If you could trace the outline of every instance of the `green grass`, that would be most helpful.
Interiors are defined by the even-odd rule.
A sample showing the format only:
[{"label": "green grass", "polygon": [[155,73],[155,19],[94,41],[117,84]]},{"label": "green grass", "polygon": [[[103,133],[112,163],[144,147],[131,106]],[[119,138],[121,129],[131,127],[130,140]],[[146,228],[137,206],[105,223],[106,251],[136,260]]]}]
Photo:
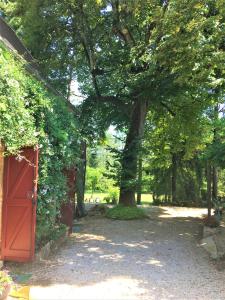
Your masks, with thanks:
[{"label": "green grass", "polygon": [[[153,200],[152,198],[152,194],[142,194],[142,203],[143,205],[147,205],[152,204]],[[99,193],[95,192],[97,193],[93,193],[93,202],[97,197],[99,200],[99,202],[104,204],[107,203],[103,200],[104,198],[104,197],[108,196],[108,193]],[[85,193],[85,198],[83,198],[87,201],[85,202],[89,202],[89,198],[90,199],[92,195],[90,192],[86,192],[88,193]]]},{"label": "green grass", "polygon": [[128,207],[120,205],[118,205],[114,207],[107,210],[106,215],[106,217],[113,219],[121,220],[125,220],[142,219],[147,217],[147,216],[144,210],[140,208],[136,207]]}]

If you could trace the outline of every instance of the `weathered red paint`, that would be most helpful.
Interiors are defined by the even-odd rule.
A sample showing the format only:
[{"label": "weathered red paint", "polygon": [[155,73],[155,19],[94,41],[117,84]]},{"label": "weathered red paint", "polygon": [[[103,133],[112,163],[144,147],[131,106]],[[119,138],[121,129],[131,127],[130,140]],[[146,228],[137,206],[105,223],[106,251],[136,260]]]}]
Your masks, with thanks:
[{"label": "weathered red paint", "polygon": [[35,238],[36,216],[37,188],[38,164],[38,149],[30,148],[26,148],[21,151],[21,159],[15,156],[10,156],[5,158],[4,168],[3,201],[3,219],[2,234],[1,255],[1,259],[12,261],[30,261],[34,258],[35,250]]},{"label": "weathered red paint", "polygon": [[67,198],[68,196],[68,201],[62,205],[61,210],[61,222],[69,227],[69,233],[72,233],[73,223],[73,219],[75,207],[75,190],[76,172],[76,168],[74,167],[64,172],[67,178],[68,191]]}]

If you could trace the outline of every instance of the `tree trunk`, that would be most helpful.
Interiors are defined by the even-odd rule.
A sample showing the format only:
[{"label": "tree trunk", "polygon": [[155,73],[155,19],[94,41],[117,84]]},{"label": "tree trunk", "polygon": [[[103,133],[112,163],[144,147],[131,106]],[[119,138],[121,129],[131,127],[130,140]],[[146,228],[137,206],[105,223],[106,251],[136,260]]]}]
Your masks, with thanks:
[{"label": "tree trunk", "polygon": [[[217,199],[218,193],[218,171],[216,167],[214,165],[212,168],[212,199],[215,200]],[[213,133],[214,137],[213,138],[213,143],[216,144],[217,144],[219,139],[218,132],[218,126],[215,125]],[[216,122],[218,120],[219,116],[219,107],[217,103],[214,108],[214,121]]]},{"label": "tree trunk", "polygon": [[138,101],[134,104],[134,108],[131,116],[130,125],[126,139],[125,146],[123,152],[121,164],[122,169],[121,174],[120,194],[119,203],[126,206],[136,206],[135,199],[136,183],[138,154],[140,149],[140,142],[143,134],[146,116],[147,110],[147,105],[146,101]]},{"label": "tree trunk", "polygon": [[168,194],[167,193],[164,195],[164,199],[167,204],[168,202]]},{"label": "tree trunk", "polygon": [[137,191],[137,205],[141,205],[141,201],[142,189],[142,158],[140,154],[138,162],[138,176]]},{"label": "tree trunk", "polygon": [[198,206],[201,206],[202,204],[202,195],[203,179],[203,172],[202,167],[198,159],[195,159],[195,171],[198,188],[197,203]]},{"label": "tree trunk", "polygon": [[212,201],[212,176],[211,172],[212,168],[211,167],[211,163],[209,162],[207,162],[206,172],[207,176],[207,203],[208,213],[208,217],[212,216],[211,215]]},{"label": "tree trunk", "polygon": [[172,168],[171,185],[171,189],[172,203],[176,203],[177,199],[177,156],[174,152],[172,155]]},{"label": "tree trunk", "polygon": [[212,199],[215,200],[217,199],[218,193],[218,179],[217,168],[214,166],[213,165],[212,172]]},{"label": "tree trunk", "polygon": [[84,198],[85,188],[86,169],[86,143],[84,142],[82,142],[81,149],[81,161],[78,167],[77,172],[76,186],[77,194],[77,199],[76,216],[79,217],[83,217],[87,214],[85,210]]}]

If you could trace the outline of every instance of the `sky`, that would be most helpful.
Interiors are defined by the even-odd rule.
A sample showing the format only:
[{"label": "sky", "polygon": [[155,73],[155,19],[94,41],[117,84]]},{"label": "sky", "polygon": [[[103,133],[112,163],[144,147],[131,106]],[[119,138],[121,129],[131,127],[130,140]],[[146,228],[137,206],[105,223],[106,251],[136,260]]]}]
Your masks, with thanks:
[{"label": "sky", "polygon": [[77,105],[81,104],[81,102],[82,102],[84,98],[82,94],[79,90],[79,85],[77,81],[75,80],[73,80],[71,84],[71,94],[69,100],[72,104]]}]

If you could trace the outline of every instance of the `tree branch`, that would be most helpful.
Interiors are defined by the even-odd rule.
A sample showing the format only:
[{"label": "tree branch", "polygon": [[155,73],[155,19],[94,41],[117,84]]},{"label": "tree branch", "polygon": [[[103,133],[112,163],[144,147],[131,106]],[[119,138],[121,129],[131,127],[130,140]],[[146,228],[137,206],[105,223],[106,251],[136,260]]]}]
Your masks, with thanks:
[{"label": "tree branch", "polygon": [[113,32],[117,34],[125,43],[125,44],[133,46],[134,44],[135,46],[135,41],[132,35],[132,34],[127,26],[121,24],[120,18],[119,7],[119,0],[115,0],[111,2],[113,13]]},{"label": "tree branch", "polygon": [[164,107],[165,107],[168,112],[174,117],[176,116],[176,113],[173,111],[171,109],[167,104],[162,101],[160,101],[160,104]]},{"label": "tree branch", "polygon": [[[94,88],[97,96],[99,97],[101,96],[100,91],[99,89],[95,70],[97,69],[96,66],[95,50],[94,49],[91,36],[92,36],[92,33],[89,25],[86,18],[83,7],[83,1],[78,1],[78,3],[80,22],[76,24],[79,30],[79,34],[82,45],[88,62]],[[73,29],[77,30],[77,27]]]}]

